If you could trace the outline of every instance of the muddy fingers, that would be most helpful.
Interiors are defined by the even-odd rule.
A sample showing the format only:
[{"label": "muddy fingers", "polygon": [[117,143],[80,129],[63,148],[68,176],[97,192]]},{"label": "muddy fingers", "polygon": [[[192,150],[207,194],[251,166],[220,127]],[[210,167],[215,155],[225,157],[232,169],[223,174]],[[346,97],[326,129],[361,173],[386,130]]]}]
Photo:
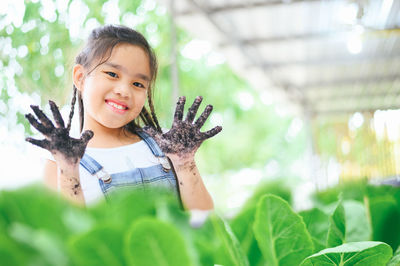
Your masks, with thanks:
[{"label": "muddy fingers", "polygon": [[64,121],[57,106],[53,101],[49,101],[49,102],[54,119],[56,123],[57,127],[61,128],[65,128]]},{"label": "muddy fingers", "polygon": [[192,123],[195,117],[199,107],[201,103],[203,98],[200,96],[198,96],[194,101],[191,107],[189,108],[188,113],[186,119],[187,122]]},{"label": "muddy fingers", "polygon": [[28,137],[28,138],[25,139],[26,141],[31,143],[42,148],[47,149],[48,149],[49,145],[49,141],[45,140],[46,139],[42,140],[39,140]]},{"label": "muddy fingers", "polygon": [[174,116],[174,121],[171,129],[167,132],[163,134],[157,133],[149,128],[143,130],[152,135],[164,153],[168,155],[173,154],[183,158],[194,154],[203,141],[216,135],[222,130],[222,127],[218,126],[204,133],[199,130],[204,124],[208,118],[213,108],[211,105],[208,105],[198,119],[193,123],[195,117],[203,98],[199,95],[189,109],[185,120],[182,120],[185,101],[185,97],[180,97],[177,104]]},{"label": "muddy fingers", "polygon": [[222,129],[222,127],[221,126],[217,126],[212,129],[203,133],[202,132],[203,138],[203,140],[205,140],[214,136],[219,133]]},{"label": "muddy fingers", "polygon": [[28,137],[25,140],[35,145],[50,151],[53,155],[57,155],[57,159],[65,161],[62,163],[77,164],[83,156],[88,142],[93,136],[93,131],[85,131],[82,135],[80,139],[76,139],[69,136],[69,129],[65,127],[65,124],[58,107],[53,101],[49,101],[50,106],[54,119],[54,121],[57,127],[54,127],[53,123],[43,112],[38,106],[30,106],[39,120],[39,121],[31,114],[26,114],[25,116],[28,120],[30,124],[46,137],[45,139],[39,140]]},{"label": "muddy fingers", "polygon": [[177,104],[174,116],[174,122],[177,122],[182,120],[183,118],[184,107],[186,99],[183,95],[182,97],[180,97],[177,103]]},{"label": "muddy fingers", "polygon": [[204,124],[206,120],[207,120],[213,109],[213,107],[212,105],[208,105],[198,119],[196,120],[195,125],[196,127],[200,129]]}]

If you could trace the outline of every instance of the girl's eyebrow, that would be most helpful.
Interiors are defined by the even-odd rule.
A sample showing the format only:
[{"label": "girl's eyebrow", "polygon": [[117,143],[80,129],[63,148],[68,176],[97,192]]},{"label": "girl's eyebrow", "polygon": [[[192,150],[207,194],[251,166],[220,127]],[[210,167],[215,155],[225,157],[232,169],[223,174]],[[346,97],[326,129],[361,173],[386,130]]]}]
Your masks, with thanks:
[{"label": "girl's eyebrow", "polygon": [[[105,62],[104,64],[111,67],[115,68],[122,71],[126,73],[130,73],[129,72],[124,66],[120,65],[110,62]],[[140,78],[146,81],[150,81],[150,79],[147,75],[140,73],[136,73],[136,74],[132,76]]]}]

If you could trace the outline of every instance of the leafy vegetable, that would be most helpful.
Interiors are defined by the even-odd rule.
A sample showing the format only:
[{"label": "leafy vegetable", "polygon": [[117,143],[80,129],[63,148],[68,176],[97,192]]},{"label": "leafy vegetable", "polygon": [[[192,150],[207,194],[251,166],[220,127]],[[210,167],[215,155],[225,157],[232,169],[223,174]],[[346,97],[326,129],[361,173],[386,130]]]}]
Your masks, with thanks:
[{"label": "leafy vegetable", "polygon": [[394,255],[387,265],[388,266],[399,266],[400,264],[400,246],[399,246],[396,251]]},{"label": "leafy vegetable", "polygon": [[337,247],[325,249],[316,254],[310,256],[304,260],[301,264],[301,266],[316,265],[338,265],[342,266],[359,265],[384,266],[388,262],[391,257],[392,253],[390,246],[386,244],[381,242],[366,241],[364,242],[356,242],[348,243],[341,245]]},{"label": "leafy vegetable", "polygon": [[257,208],[253,230],[259,246],[268,265],[298,265],[304,258],[312,253],[313,249],[313,244],[311,238],[301,217],[293,211],[287,202],[274,195],[266,195],[260,199]]},{"label": "leafy vegetable", "polygon": [[[254,196],[237,216],[230,220],[222,217],[216,213],[212,213],[201,227],[195,229],[190,226],[188,213],[182,210],[174,197],[169,193],[159,190],[143,192],[132,191],[113,196],[109,202],[100,202],[95,206],[80,208],[65,201],[57,195],[39,186],[32,186],[12,191],[0,191],[0,265],[194,265],[235,265],[239,266],[256,265],[378,265],[399,265],[400,257],[400,248],[391,259],[392,251],[391,246],[400,241],[397,219],[399,191],[391,191],[366,187],[365,202],[350,198],[334,203],[320,204],[316,207],[296,213],[285,200],[275,195],[267,194]],[[375,241],[376,238],[387,238],[391,242]],[[254,198],[259,198],[257,205]]]},{"label": "leafy vegetable", "polygon": [[121,251],[123,248],[123,235],[121,231],[114,227],[109,225],[103,226],[100,225],[85,233],[74,237],[69,242],[69,247],[70,253],[76,265],[88,265],[86,266],[94,265],[114,265],[116,266],[125,265]]},{"label": "leafy vegetable", "polygon": [[222,260],[218,263],[225,265],[231,265],[244,266],[248,265],[248,260],[240,246],[240,244],[235,236],[232,231],[228,223],[216,215],[211,215],[210,219],[217,237],[221,242],[220,248],[222,252],[223,256],[218,259]]},{"label": "leafy vegetable", "polygon": [[341,203],[341,201],[339,201],[338,205],[334,211],[332,216],[330,216],[330,225],[328,230],[327,243],[326,247],[334,247],[343,244],[345,240],[346,229],[345,218],[345,212],[343,207]]},{"label": "leafy vegetable", "polygon": [[191,265],[190,259],[186,248],[185,247],[185,242],[179,230],[172,225],[150,217],[144,217],[137,220],[131,227],[126,237],[124,253],[127,258],[129,265],[156,265],[187,266]]},{"label": "leafy vegetable", "polygon": [[316,252],[326,248],[327,238],[327,234],[329,227],[329,216],[324,212],[318,208],[313,208],[313,209],[300,212],[299,214],[302,216],[314,244],[314,251]]}]

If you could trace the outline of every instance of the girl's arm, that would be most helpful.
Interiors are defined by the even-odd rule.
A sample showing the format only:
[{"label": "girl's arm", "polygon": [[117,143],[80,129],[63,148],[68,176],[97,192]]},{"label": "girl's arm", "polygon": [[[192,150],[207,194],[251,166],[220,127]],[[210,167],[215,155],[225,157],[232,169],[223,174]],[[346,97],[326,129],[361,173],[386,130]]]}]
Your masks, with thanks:
[{"label": "girl's arm", "polygon": [[57,174],[56,176],[57,170],[57,166],[55,162],[51,160],[47,159],[44,165],[43,176],[44,176],[43,180],[45,185],[52,190],[56,191],[58,190],[57,181]]},{"label": "girl's arm", "polygon": [[47,162],[45,166],[45,182],[52,187],[57,186],[63,196],[75,203],[84,204],[84,199],[81,187],[79,173],[79,166],[80,160],[83,156],[88,142],[93,136],[93,132],[89,131],[85,131],[82,135],[80,139],[75,139],[69,136],[69,125],[65,127],[64,122],[58,108],[54,102],[49,101],[56,127],[52,122],[37,106],[31,106],[39,121],[30,113],[25,116],[34,127],[45,136],[45,139],[39,140],[31,138],[25,139],[29,142],[42,148],[46,149],[52,153],[56,162]]},{"label": "girl's arm", "polygon": [[59,192],[66,198],[72,202],[76,203],[79,205],[84,205],[85,201],[84,200],[83,193],[80,185],[79,170],[79,166],[65,166],[63,170],[57,166],[56,162],[49,160],[47,160],[44,167],[44,181],[46,185],[51,189]]},{"label": "girl's arm", "polygon": [[183,163],[178,161],[178,162],[173,163],[175,171],[177,176],[180,194],[185,209],[194,210],[192,209],[206,210],[210,210],[214,208],[214,206],[212,198],[205,186],[199,172],[194,159],[193,160],[187,161]]},{"label": "girl's arm", "polygon": [[213,202],[210,195],[205,187],[194,160],[195,153],[203,141],[219,133],[223,128],[219,126],[205,132],[200,132],[200,129],[204,124],[213,109],[211,105],[207,106],[204,111],[194,123],[194,120],[199,106],[202,101],[202,97],[198,96],[190,108],[185,119],[183,119],[184,105],[186,100],[185,97],[180,97],[176,107],[172,128],[164,134],[157,132],[152,128],[146,128],[143,130],[152,135],[164,153],[169,157],[173,164],[176,172],[181,196],[184,206],[188,209],[199,209],[204,210],[213,209]]}]

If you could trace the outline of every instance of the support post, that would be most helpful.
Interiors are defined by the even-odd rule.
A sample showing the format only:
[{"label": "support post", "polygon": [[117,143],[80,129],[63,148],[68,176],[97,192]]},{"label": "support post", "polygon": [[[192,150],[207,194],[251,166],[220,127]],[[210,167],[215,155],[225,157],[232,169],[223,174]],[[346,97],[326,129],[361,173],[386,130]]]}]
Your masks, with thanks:
[{"label": "support post", "polygon": [[177,61],[177,37],[175,19],[176,13],[175,6],[175,2],[174,0],[170,0],[169,4],[170,12],[170,32],[171,48],[170,65],[170,69],[172,88],[172,105],[170,106],[175,106],[179,93],[179,75]]}]

